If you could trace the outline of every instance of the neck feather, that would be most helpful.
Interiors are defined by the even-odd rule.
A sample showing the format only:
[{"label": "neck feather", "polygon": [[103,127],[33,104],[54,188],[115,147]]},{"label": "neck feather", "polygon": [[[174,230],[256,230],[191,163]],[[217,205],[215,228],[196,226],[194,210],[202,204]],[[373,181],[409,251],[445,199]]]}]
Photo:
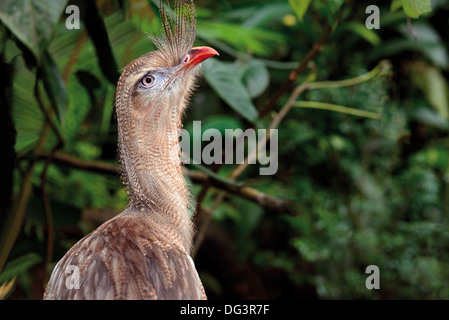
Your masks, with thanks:
[{"label": "neck feather", "polygon": [[[122,167],[122,176],[127,188],[130,203],[129,208],[146,215],[153,226],[162,232],[169,233],[167,236],[171,239],[176,236],[186,251],[190,250],[193,232],[189,214],[190,206],[190,195],[181,170],[179,138],[179,132],[181,124],[180,111],[184,109],[185,102],[173,101],[166,101],[155,106],[150,114],[144,114],[140,117],[128,117],[123,123],[118,119],[119,154]],[[176,106],[170,105],[177,102]]]}]

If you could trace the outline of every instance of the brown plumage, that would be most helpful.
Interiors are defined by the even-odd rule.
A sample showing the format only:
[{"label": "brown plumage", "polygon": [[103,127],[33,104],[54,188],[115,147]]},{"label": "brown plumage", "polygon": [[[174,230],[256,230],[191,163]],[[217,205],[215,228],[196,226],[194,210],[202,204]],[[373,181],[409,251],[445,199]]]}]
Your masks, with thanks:
[{"label": "brown plumage", "polygon": [[115,103],[118,126],[118,147],[123,179],[129,195],[129,205],[122,213],[104,224],[74,245],[55,267],[46,289],[44,299],[205,299],[206,295],[192,260],[189,255],[192,243],[193,227],[189,214],[190,206],[190,195],[182,174],[179,156],[179,130],[181,126],[181,118],[198,73],[197,63],[219,53],[208,47],[192,48],[195,37],[195,19],[193,2],[178,1],[175,8],[176,18],[172,18],[160,5],[164,34],[161,38],[150,37],[158,49],[135,60],[126,66],[117,84]]}]

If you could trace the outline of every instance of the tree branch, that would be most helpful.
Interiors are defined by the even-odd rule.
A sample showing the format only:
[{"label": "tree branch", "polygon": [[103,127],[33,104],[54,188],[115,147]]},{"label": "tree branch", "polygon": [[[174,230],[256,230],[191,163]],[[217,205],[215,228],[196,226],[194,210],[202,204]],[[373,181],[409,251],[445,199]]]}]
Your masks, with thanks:
[{"label": "tree branch", "polygon": [[40,150],[36,150],[34,154],[37,158],[42,159],[46,159],[52,156],[52,162],[65,165],[82,170],[96,173],[109,174],[114,175],[119,173],[118,169],[116,165],[110,164],[103,162],[87,160],[80,159],[67,154],[61,153],[56,153],[51,156],[51,153],[46,151]]},{"label": "tree branch", "polygon": [[[225,190],[262,206],[270,210],[282,213],[293,213],[293,209],[292,209],[290,200],[281,199],[271,196],[253,188],[241,184],[237,184],[230,180],[223,178],[218,179],[214,176],[211,176],[202,171],[193,171],[183,167],[183,173],[191,179],[195,183],[203,183],[210,180],[211,185],[219,189]],[[35,152],[35,156],[40,159],[46,159],[51,158],[53,163],[65,165],[78,169],[91,172],[114,175],[118,174],[118,169],[115,165],[97,161],[84,160],[68,155],[69,154],[57,153],[51,154],[51,152],[36,150]]]},{"label": "tree branch", "polygon": [[328,25],[320,37],[310,50],[295,69],[291,71],[288,77],[281,86],[271,98],[266,102],[264,106],[259,113],[259,117],[262,118],[266,116],[274,107],[279,99],[283,95],[288,91],[299,76],[307,67],[310,61],[312,61],[322,50],[324,45],[332,34],[336,28],[340,21],[343,15],[344,10],[339,9],[341,10],[333,25]]},{"label": "tree branch", "polygon": [[211,181],[213,186],[239,196],[248,200],[256,203],[267,209],[281,213],[292,213],[291,201],[287,199],[280,199],[267,194],[255,189],[248,186],[235,185],[235,184],[223,182],[223,180],[217,180],[200,171],[193,171],[183,168],[183,172],[194,182],[198,183],[202,183],[206,181]]}]

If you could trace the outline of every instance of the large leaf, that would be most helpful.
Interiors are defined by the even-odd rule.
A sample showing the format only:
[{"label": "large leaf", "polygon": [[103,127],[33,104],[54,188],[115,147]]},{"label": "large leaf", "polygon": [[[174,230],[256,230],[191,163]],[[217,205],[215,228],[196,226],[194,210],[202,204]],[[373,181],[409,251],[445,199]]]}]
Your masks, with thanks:
[{"label": "large leaf", "polygon": [[66,6],[67,0],[2,0],[0,3],[0,19],[17,38],[31,50],[39,61],[40,55],[47,45],[51,36],[53,29]]},{"label": "large leaf", "polygon": [[390,7],[390,10],[393,12],[397,10],[402,7],[402,0],[392,0]]},{"label": "large leaf", "polygon": [[339,29],[339,31],[342,32],[350,31],[358,35],[375,46],[379,45],[381,41],[381,39],[375,31],[367,28],[364,24],[357,22],[349,22],[342,25]]},{"label": "large leaf", "polygon": [[99,61],[100,68],[105,76],[112,84],[116,84],[120,75],[118,71],[119,70],[109,38],[108,32],[103,19],[94,1],[84,1],[85,8],[88,12],[88,14],[82,16],[90,37],[94,45]]},{"label": "large leaf", "polygon": [[269,3],[265,5],[258,3],[254,8],[250,8],[251,10],[250,14],[245,15],[242,19],[242,26],[251,28],[258,27],[256,28],[268,26],[277,20],[281,20],[286,14],[290,14],[292,11],[291,7],[286,3]]},{"label": "large leaf", "polygon": [[246,119],[253,123],[257,122],[258,116],[257,111],[252,102],[249,94],[242,83],[238,72],[232,64],[223,62],[216,59],[210,59],[203,63],[205,78],[218,95],[232,108]]},{"label": "large leaf", "polygon": [[444,76],[439,69],[427,64],[423,62],[415,62],[409,66],[410,75],[413,83],[424,92],[429,103],[442,118],[449,121],[449,86]]},{"label": "large leaf", "polygon": [[303,21],[303,18],[305,13],[311,2],[311,0],[289,0],[288,2],[299,19],[301,21]]},{"label": "large leaf", "polygon": [[240,51],[246,51],[261,56],[268,56],[286,41],[283,34],[275,31],[258,28],[249,28],[236,24],[224,22],[206,21],[197,21],[197,35],[199,38],[217,40],[225,42]]},{"label": "large leaf", "polygon": [[421,23],[417,23],[413,25],[413,29],[415,33],[418,40],[418,44],[413,37],[409,32],[405,24],[399,26],[399,31],[412,42],[414,46],[416,46],[417,50],[422,52],[432,63],[441,68],[445,68],[449,67],[449,57],[445,42],[441,38],[438,31],[430,24],[426,22]]},{"label": "large leaf", "polygon": [[12,95],[12,113],[14,125],[17,132],[15,147],[16,153],[23,153],[33,148],[37,142],[41,133],[43,124],[43,115],[38,106],[33,92],[33,88],[35,75],[27,67],[23,56],[17,46],[15,42],[8,41],[6,45],[5,54],[5,60],[13,62],[15,71],[14,76]]},{"label": "large leaf", "polygon": [[375,60],[397,54],[397,53],[407,51],[415,51],[420,52],[425,56],[436,66],[440,68],[445,68],[449,67],[449,56],[443,41],[436,30],[428,23],[419,23],[412,25],[417,37],[418,42],[415,41],[408,31],[406,25],[404,24],[399,27],[399,31],[408,39],[395,39],[384,41],[382,45],[373,49],[369,55],[370,59]]},{"label": "large leaf", "polygon": [[244,72],[242,76],[242,80],[245,85],[248,92],[253,99],[263,93],[268,86],[270,77],[267,69],[265,65],[262,61],[251,59],[246,65],[242,65]]},{"label": "large leaf", "polygon": [[430,0],[402,0],[402,5],[405,13],[409,16],[413,18],[418,18],[420,15],[431,11],[431,4]]},{"label": "large leaf", "polygon": [[14,278],[22,273],[26,272],[29,268],[41,262],[43,257],[35,253],[31,252],[23,255],[9,262],[5,267],[5,268],[0,275],[0,284],[10,280]]},{"label": "large leaf", "polygon": [[42,78],[49,98],[56,110],[60,123],[64,124],[65,119],[68,107],[68,98],[65,84],[60,74],[57,66],[48,52],[44,52],[42,59]]}]

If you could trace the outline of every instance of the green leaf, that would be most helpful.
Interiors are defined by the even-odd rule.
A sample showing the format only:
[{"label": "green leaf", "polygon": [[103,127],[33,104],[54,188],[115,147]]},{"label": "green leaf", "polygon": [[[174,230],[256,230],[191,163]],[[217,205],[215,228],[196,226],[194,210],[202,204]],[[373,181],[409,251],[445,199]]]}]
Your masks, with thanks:
[{"label": "green leaf", "polygon": [[87,30],[95,48],[98,57],[101,57],[98,62],[104,75],[111,83],[115,85],[120,77],[119,70],[109,38],[108,31],[101,15],[94,1],[86,1],[86,10],[90,13],[86,15],[85,14],[83,19]]},{"label": "green leaf", "polygon": [[446,146],[434,146],[423,150],[414,155],[412,158],[414,161],[423,163],[423,162],[435,168],[437,168],[444,172],[447,170],[449,161],[449,152]]},{"label": "green leaf", "polygon": [[404,24],[399,27],[399,31],[406,36],[409,40],[411,45],[416,48],[415,50],[422,52],[433,64],[440,68],[445,69],[449,67],[449,57],[448,52],[446,48],[446,44],[441,37],[436,29],[430,24],[426,22],[421,22],[413,25],[413,30],[419,40],[417,44],[413,37],[409,32],[405,24]]},{"label": "green leaf", "polygon": [[222,62],[216,59],[209,59],[203,63],[203,69],[205,78],[218,95],[233,109],[246,119],[253,123],[256,123],[258,119],[258,113],[251,100],[251,98],[241,81],[238,73],[234,66],[229,63]]},{"label": "green leaf", "polygon": [[42,59],[42,77],[47,93],[52,104],[55,108],[58,115],[59,121],[63,126],[67,112],[68,106],[68,98],[65,84],[59,72],[56,64],[48,52],[44,52]]},{"label": "green leaf", "polygon": [[405,13],[412,18],[418,18],[420,15],[431,11],[431,4],[430,0],[402,0],[402,5]]},{"label": "green leaf", "polygon": [[311,0],[290,0],[288,1],[290,5],[300,21],[302,22],[303,20],[303,18],[311,2]]},{"label": "green leaf", "polygon": [[430,126],[438,128],[442,130],[449,130],[449,121],[441,117],[441,115],[429,108],[425,107],[421,107],[411,113],[411,117],[416,120]]},{"label": "green leaf", "polygon": [[252,8],[251,13],[243,18],[242,21],[244,27],[252,28],[257,27],[261,27],[265,26],[270,25],[277,20],[281,20],[284,15],[291,13],[291,7],[286,3],[270,3],[262,6],[258,4]]},{"label": "green leaf", "polygon": [[237,24],[211,21],[197,21],[197,37],[210,41],[209,39],[222,41],[235,47],[237,50],[250,53],[261,56],[268,56],[275,50],[285,43],[285,38],[282,33],[260,28],[247,28]]},{"label": "green leaf", "polygon": [[352,32],[358,35],[375,46],[379,45],[381,41],[380,37],[376,34],[378,33],[373,30],[367,29],[365,25],[357,22],[350,22],[343,25],[338,29],[341,31],[345,31],[347,30]]},{"label": "green leaf", "polygon": [[313,1],[312,5],[313,5],[314,10],[316,10],[322,14],[322,15],[328,17],[326,18],[331,18],[340,8],[343,4],[345,0],[328,0],[324,1]]},{"label": "green leaf", "polygon": [[77,76],[77,72],[70,74],[68,79],[67,86],[67,92],[69,100],[69,104],[67,110],[67,114],[64,126],[66,137],[66,142],[69,143],[76,141],[80,132],[81,125],[91,108],[92,101],[90,101],[89,97],[89,93],[83,85],[78,81]]},{"label": "green leaf", "polygon": [[326,3],[326,4],[330,9],[330,11],[334,14],[336,13],[344,2],[346,0],[327,0]]},{"label": "green leaf", "polygon": [[439,69],[427,64],[423,62],[416,62],[411,64],[409,68],[412,81],[416,86],[424,92],[429,103],[444,120],[449,120],[449,86],[441,71]]},{"label": "green leaf", "polygon": [[27,271],[28,269],[42,261],[42,257],[40,255],[31,252],[26,254],[11,261],[6,265],[4,270],[0,275],[0,283],[3,283],[12,279],[22,273]]},{"label": "green leaf", "polygon": [[399,27],[399,31],[405,35],[408,39],[399,39],[397,38],[384,41],[381,46],[373,49],[370,54],[370,59],[375,60],[394,55],[406,51],[414,51],[422,53],[427,58],[436,66],[444,69],[449,67],[449,56],[445,46],[446,45],[437,32],[430,24],[424,23],[415,23],[413,27],[419,41],[417,43],[410,34],[405,24]]},{"label": "green leaf", "polygon": [[305,108],[318,109],[332,111],[357,116],[364,117],[374,119],[379,119],[381,116],[381,114],[363,110],[339,105],[314,101],[298,101],[293,105],[296,107]]},{"label": "green leaf", "polygon": [[390,7],[391,12],[393,12],[397,10],[402,7],[402,0],[393,0]]},{"label": "green leaf", "polygon": [[39,61],[41,54],[48,44],[54,27],[57,23],[63,11],[66,6],[67,0],[2,0],[0,3],[0,19],[7,27],[25,46],[29,48]]},{"label": "green leaf", "polygon": [[242,77],[242,80],[245,85],[248,92],[253,99],[258,96],[264,92],[268,86],[270,78],[269,73],[264,63],[258,60],[251,59],[246,66],[243,67],[245,70]]},{"label": "green leaf", "polygon": [[[42,130],[43,122],[43,116],[37,104],[32,88],[35,76],[33,72],[26,67],[26,63],[21,51],[13,41],[8,41],[5,50],[5,61],[14,61],[14,77],[12,95],[12,114],[15,128],[17,132],[15,147],[16,153],[23,153],[33,148],[38,140]],[[33,79],[31,83],[29,79]]]}]

